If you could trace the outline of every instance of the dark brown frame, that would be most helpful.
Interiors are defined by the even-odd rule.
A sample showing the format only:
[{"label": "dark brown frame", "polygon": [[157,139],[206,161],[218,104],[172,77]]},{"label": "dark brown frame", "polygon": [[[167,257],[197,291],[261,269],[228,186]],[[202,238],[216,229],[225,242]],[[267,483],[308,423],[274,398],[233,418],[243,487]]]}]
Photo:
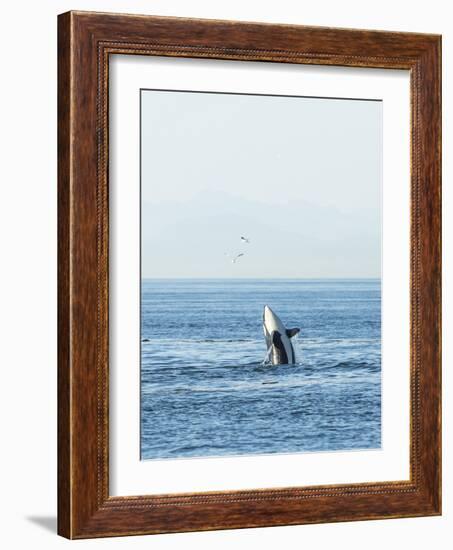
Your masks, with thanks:
[{"label": "dark brown frame", "polygon": [[[58,208],[59,300],[58,323],[58,532],[67,538],[79,538],[234,528],[433,515],[441,514],[441,380],[440,363],[441,341],[441,132],[440,128],[441,86],[440,80],[441,38],[436,35],[340,29],[81,12],[69,12],[58,16],[58,117]],[[109,497],[108,422],[108,63],[111,54],[135,54],[362,67],[410,70],[411,84],[411,184],[411,422],[410,481],[149,496]]]}]

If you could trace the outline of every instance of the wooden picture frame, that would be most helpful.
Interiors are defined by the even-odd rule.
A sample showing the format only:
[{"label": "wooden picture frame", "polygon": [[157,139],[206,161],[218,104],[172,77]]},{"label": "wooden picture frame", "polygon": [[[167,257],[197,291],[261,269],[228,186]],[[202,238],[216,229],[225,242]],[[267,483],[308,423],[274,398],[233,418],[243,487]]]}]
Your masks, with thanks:
[{"label": "wooden picture frame", "polygon": [[[81,12],[67,12],[58,18],[58,252],[59,260],[58,289],[58,533],[68,538],[81,538],[252,527],[434,515],[441,514],[441,123],[441,39],[437,35],[340,29]],[[109,496],[109,309],[108,104],[109,56],[113,54],[221,59],[409,70],[411,86],[411,255],[410,414],[410,481],[184,494],[123,497]]]}]

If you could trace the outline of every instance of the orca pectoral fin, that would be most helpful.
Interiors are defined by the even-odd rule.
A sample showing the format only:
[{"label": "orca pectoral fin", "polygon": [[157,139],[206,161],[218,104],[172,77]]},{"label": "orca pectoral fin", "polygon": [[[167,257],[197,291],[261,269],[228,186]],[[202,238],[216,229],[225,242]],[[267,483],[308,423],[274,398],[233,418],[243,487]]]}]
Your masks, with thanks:
[{"label": "orca pectoral fin", "polygon": [[289,337],[287,338],[291,338],[293,337],[300,332],[300,328],[293,328],[291,329],[287,329],[286,331],[286,335]]}]

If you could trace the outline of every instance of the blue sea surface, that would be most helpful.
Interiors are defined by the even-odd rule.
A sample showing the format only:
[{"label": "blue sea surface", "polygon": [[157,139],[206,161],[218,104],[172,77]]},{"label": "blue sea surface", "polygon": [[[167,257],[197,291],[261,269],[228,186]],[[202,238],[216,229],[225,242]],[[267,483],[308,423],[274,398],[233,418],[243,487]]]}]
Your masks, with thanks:
[{"label": "blue sea surface", "polygon": [[[142,281],[141,314],[141,459],[154,459],[374,449],[381,447],[381,285],[378,279],[333,280],[171,279],[146,279]],[[296,352],[297,365],[263,366],[266,349],[262,326],[262,316],[265,303],[279,315],[287,328],[300,327],[301,332],[293,341]]]}]

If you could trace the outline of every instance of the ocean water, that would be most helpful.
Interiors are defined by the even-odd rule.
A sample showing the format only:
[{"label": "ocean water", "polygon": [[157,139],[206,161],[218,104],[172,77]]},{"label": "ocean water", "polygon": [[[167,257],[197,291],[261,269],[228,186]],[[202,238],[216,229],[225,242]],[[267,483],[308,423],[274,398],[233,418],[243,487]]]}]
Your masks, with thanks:
[{"label": "ocean water", "polygon": [[[141,459],[155,459],[374,449],[381,446],[381,293],[379,280],[148,280],[142,280],[141,317]],[[287,328],[300,327],[301,332],[293,341],[297,359],[296,365],[263,366],[266,349],[262,326],[262,313],[266,303],[279,315]]]}]

